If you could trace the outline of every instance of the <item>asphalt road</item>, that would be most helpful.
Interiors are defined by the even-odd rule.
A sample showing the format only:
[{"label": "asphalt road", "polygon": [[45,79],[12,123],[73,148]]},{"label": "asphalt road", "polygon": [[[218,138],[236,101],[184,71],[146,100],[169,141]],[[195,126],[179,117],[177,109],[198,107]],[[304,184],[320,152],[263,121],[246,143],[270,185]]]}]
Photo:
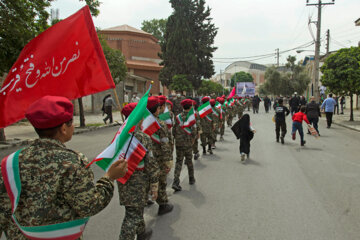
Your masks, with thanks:
[{"label": "asphalt road", "polygon": [[[321,138],[317,139],[309,135],[304,136],[307,142],[306,147],[300,147],[299,135],[296,141],[290,139],[291,122],[288,116],[288,132],[284,145],[275,142],[274,124],[271,120],[273,113],[265,114],[262,107],[259,114],[250,114],[252,123],[257,132],[251,144],[251,159],[245,164],[240,164],[239,144],[230,130],[226,129],[225,142],[218,142],[214,155],[205,155],[195,163],[196,184],[191,187],[188,183],[187,170],[183,171],[181,176],[183,191],[174,194],[169,187],[170,202],[175,206],[173,212],[163,216],[157,217],[157,204],[145,209],[145,218],[148,226],[153,228],[153,239],[162,240],[197,239],[202,240],[209,239],[304,240],[319,240],[324,239],[355,240],[360,239],[360,182],[359,133],[335,125],[330,129],[325,129],[325,121],[320,121]],[[124,214],[124,209],[118,205],[118,194],[116,190],[112,201],[106,209],[91,219],[84,233],[84,239],[94,240],[105,239],[117,239]],[[68,146],[84,153],[91,159],[104,149],[111,140],[117,128],[108,128],[74,136]],[[95,178],[97,179],[104,173],[94,165]],[[0,151],[0,158],[14,150]],[[173,175],[172,171],[167,181],[171,187]]]}]

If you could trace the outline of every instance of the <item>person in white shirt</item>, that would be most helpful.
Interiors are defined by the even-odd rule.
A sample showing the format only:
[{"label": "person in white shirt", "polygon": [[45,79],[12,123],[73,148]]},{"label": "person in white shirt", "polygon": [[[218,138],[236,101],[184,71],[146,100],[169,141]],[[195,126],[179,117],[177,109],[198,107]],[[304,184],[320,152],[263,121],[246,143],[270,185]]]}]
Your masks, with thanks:
[{"label": "person in white shirt", "polygon": [[133,96],[131,100],[132,103],[135,103],[133,102],[138,103],[140,99],[141,98],[137,97],[137,93],[135,92],[134,91]]}]

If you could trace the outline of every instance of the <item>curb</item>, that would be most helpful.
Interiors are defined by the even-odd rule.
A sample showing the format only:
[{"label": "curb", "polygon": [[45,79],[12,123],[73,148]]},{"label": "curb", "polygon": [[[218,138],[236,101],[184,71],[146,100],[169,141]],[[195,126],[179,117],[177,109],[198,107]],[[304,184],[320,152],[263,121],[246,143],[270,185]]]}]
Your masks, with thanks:
[{"label": "curb", "polygon": [[[15,139],[8,142],[0,142],[0,151],[3,150],[18,146],[28,145],[29,144],[36,139],[31,139],[19,140]],[[87,127],[81,128],[79,127],[75,128],[75,130],[73,134],[74,135],[80,134],[93,131],[98,130],[105,128],[113,127],[114,126],[121,125],[121,124],[117,122],[107,125],[100,126],[94,127]]]},{"label": "curb", "polygon": [[346,125],[344,124],[334,122],[331,124],[334,124],[348,129],[351,130],[355,131],[360,132],[360,130]]}]

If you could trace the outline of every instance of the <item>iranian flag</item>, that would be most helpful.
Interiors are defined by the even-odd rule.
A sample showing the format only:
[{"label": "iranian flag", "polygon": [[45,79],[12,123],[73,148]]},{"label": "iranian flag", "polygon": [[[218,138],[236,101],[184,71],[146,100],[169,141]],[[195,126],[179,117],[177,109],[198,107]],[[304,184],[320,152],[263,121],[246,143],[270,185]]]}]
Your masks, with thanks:
[{"label": "iranian flag", "polygon": [[165,112],[159,115],[159,119],[165,122],[169,129],[171,128],[173,124],[172,121],[170,113],[167,106],[166,107],[164,111]]},{"label": "iranian flag", "polygon": [[176,117],[176,118],[178,122],[180,127],[184,130],[186,134],[191,135],[192,131],[189,125],[189,127],[184,127],[184,122],[181,117],[181,114],[178,114]]},{"label": "iranian flag", "polygon": [[196,123],[196,119],[195,114],[193,106],[188,113],[185,121],[183,124],[183,128],[186,128],[190,127]]},{"label": "iranian flag", "polygon": [[156,119],[148,109],[145,110],[144,118],[143,122],[141,126],[141,130],[145,133],[150,136],[154,134],[157,130],[161,128],[161,127],[159,123]]},{"label": "iranian flag", "polygon": [[145,155],[147,150],[131,133],[137,125],[143,118],[147,110],[146,105],[147,107],[148,96],[151,86],[145,94],[140,100],[136,107],[131,113],[127,119],[117,132],[111,144],[92,161],[88,166],[94,163],[94,162],[101,168],[105,171],[107,171],[111,165],[113,163],[123,156],[127,160],[128,164],[128,170],[125,176],[117,180],[123,184],[125,184],[139,164]]},{"label": "iranian flag", "polygon": [[204,118],[207,115],[212,112],[212,108],[209,101],[205,103],[198,108],[198,113],[199,111],[200,118]]},{"label": "iranian flag", "polygon": [[221,104],[218,102],[215,103],[215,108],[220,109],[221,109]]}]

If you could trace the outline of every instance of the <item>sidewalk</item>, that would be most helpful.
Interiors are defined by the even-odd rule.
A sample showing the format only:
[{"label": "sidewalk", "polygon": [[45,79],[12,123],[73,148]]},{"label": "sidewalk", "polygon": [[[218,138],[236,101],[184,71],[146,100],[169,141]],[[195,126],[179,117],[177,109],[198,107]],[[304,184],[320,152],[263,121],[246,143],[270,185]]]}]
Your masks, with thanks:
[{"label": "sidewalk", "polygon": [[[6,149],[14,146],[18,146],[27,144],[34,139],[38,137],[33,127],[27,120],[24,120],[19,122],[5,128],[6,142],[0,142],[0,150]],[[118,124],[123,122],[122,121],[119,111],[115,111],[117,112],[113,112],[113,119],[114,123],[109,125],[109,120],[107,125],[104,124],[103,119],[105,117],[100,114],[85,114],[85,121],[86,127],[80,129],[80,120],[79,116],[74,116],[74,122],[75,130],[74,134],[77,134],[90,131],[96,130],[101,128],[113,126]]]},{"label": "sidewalk", "polygon": [[[354,109],[353,112],[354,117],[354,121],[351,122],[349,121],[350,117],[350,109],[344,109],[344,114],[342,114],[336,115],[338,114],[333,115],[333,124],[335,124],[352,130],[359,131],[360,133],[360,110],[358,110]],[[325,114],[322,114],[322,119],[326,120]]]}]

